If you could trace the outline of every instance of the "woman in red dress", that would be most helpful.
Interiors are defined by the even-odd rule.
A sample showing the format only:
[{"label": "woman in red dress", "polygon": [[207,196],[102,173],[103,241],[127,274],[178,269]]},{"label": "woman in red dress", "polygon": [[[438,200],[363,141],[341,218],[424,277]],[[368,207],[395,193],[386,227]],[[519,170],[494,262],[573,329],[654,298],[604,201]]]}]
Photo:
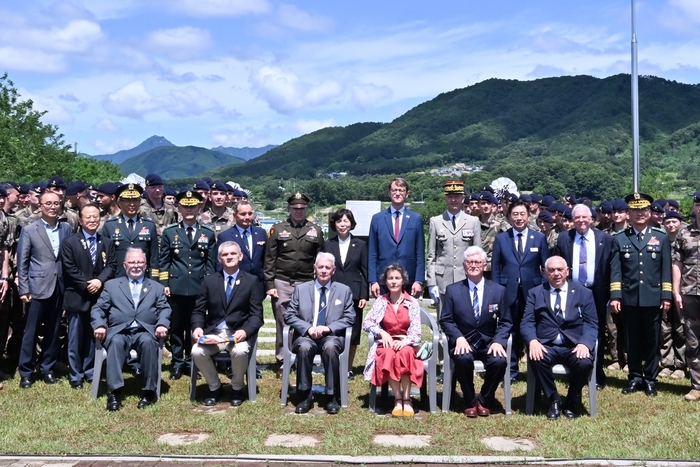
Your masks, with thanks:
[{"label": "woman in red dress", "polygon": [[405,270],[400,264],[392,264],[387,267],[379,280],[387,285],[389,292],[377,299],[363,324],[363,330],[372,333],[375,338],[375,342],[369,353],[364,375],[374,386],[381,387],[387,380],[395,396],[395,405],[392,411],[392,416],[414,416],[414,411],[410,395],[412,383],[421,386],[424,372],[423,364],[416,356],[416,351],[421,339],[421,328],[420,307],[417,301],[402,289],[408,278]]}]

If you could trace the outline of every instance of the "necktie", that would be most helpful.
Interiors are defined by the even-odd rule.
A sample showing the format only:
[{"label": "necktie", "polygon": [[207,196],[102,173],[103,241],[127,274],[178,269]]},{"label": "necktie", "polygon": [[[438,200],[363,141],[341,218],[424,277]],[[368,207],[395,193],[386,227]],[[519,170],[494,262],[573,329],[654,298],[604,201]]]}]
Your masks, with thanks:
[{"label": "necktie", "polygon": [[128,219],[127,223],[128,229],[131,232],[135,231],[134,230],[134,223],[133,219]]},{"label": "necktie", "polygon": [[400,234],[400,220],[399,222],[400,212],[398,211],[395,212],[394,233],[394,237],[396,242],[398,243]]},{"label": "necktie", "polygon": [[131,284],[131,288],[132,298],[134,302],[134,308],[137,309],[139,300],[138,282],[132,279]]},{"label": "necktie", "polygon": [[640,241],[640,244],[643,240],[644,239],[643,232],[640,231],[637,235],[639,243]]},{"label": "necktie", "polygon": [[225,293],[226,293],[226,302],[229,303],[232,295],[233,287],[233,276],[229,276],[228,278],[227,285]]},{"label": "necktie", "polygon": [[588,279],[587,272],[587,258],[586,237],[580,235],[580,245],[579,266],[578,277],[579,281],[585,285]]},{"label": "necktie", "polygon": [[474,317],[475,315],[476,320],[478,320],[480,316],[480,312],[479,305],[477,288],[476,285],[473,289],[473,299],[472,304],[474,312]]},{"label": "necktie", "polygon": [[456,215],[452,215],[452,222],[453,232],[456,228]]},{"label": "necktie", "polygon": [[187,235],[190,241],[190,242],[194,240],[194,230],[192,227],[188,227],[187,230]]},{"label": "necktie", "polygon": [[247,251],[250,252],[250,246],[249,241],[250,241],[248,229],[247,229],[243,231],[243,233],[245,242],[245,246]]},{"label": "necktie", "polygon": [[89,250],[91,258],[92,264],[94,267],[96,264],[96,260],[97,256],[96,249],[96,243],[95,238],[96,237],[92,236],[88,238],[89,242]]},{"label": "necktie", "polygon": [[327,311],[326,300],[326,287],[322,285],[321,289],[319,303],[319,309],[317,321],[317,326],[325,326],[326,322],[326,315]]},{"label": "necktie", "polygon": [[555,310],[558,321],[561,325],[564,321],[564,317],[562,311],[561,298],[561,294],[560,296],[561,289],[557,288],[555,290],[556,294],[555,303]]},{"label": "necktie", "polygon": [[517,244],[518,256],[521,261],[522,259],[524,254],[522,238],[523,234],[522,233],[518,233],[517,235],[518,239],[517,240]]}]

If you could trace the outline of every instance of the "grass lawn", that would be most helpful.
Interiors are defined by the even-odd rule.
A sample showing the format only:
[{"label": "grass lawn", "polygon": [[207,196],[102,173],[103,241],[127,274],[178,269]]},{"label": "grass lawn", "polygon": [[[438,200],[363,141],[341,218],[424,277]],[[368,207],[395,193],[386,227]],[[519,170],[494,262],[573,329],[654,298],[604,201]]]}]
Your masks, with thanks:
[{"label": "grass lawn", "polygon": [[[368,346],[364,337],[355,362],[356,379],[350,382],[350,405],[336,416],[293,414],[294,396],[285,410],[279,404],[280,380],[275,378],[275,367],[264,368],[256,403],[245,402],[240,408],[217,413],[201,412],[202,400],[206,390],[203,380],[199,382],[198,403],[189,402],[189,378],[168,382],[168,362],[164,362],[162,398],[155,406],[142,410],[136,410],[141,385],[128,375],[124,404],[120,412],[110,413],[105,410],[104,382],[98,400],[90,400],[89,387],[79,391],[71,389],[65,377],[62,384],[48,386],[40,381],[27,391],[19,389],[18,379],[7,381],[0,395],[0,452],[34,454],[100,454],[191,455],[280,454],[371,455],[407,454],[426,455],[500,455],[479,441],[488,435],[531,439],[538,447],[521,455],[563,458],[700,459],[700,405],[685,402],[682,397],[689,389],[688,381],[661,380],[658,398],[648,398],[642,392],[624,396],[619,392],[626,382],[626,376],[622,371],[609,373],[608,387],[598,394],[598,418],[584,416],[572,421],[563,419],[553,422],[546,420],[547,404],[542,400],[534,416],[524,416],[526,384],[518,381],[513,387],[513,416],[493,415],[487,418],[468,419],[460,412],[464,408],[460,395],[453,406],[453,412],[429,414],[426,407],[415,404],[421,410],[415,419],[394,419],[389,416],[376,416],[367,410],[368,384],[360,377]],[[431,435],[430,448],[385,448],[371,442],[377,434],[408,434]],[[270,434],[293,434],[313,435],[320,441],[315,447],[297,448],[265,447],[264,442]],[[157,443],[158,435],[169,433],[206,433],[211,436],[201,444],[175,447]],[[272,364],[275,357],[263,357],[257,363]],[[272,349],[273,344],[261,342],[260,348]],[[315,382],[322,383],[323,375],[315,375]],[[502,402],[503,394],[500,389],[496,398]],[[584,388],[584,403],[587,407],[587,392]],[[266,317],[271,316],[267,300]],[[566,392],[563,381],[559,392]],[[219,406],[229,407],[225,399]]]}]

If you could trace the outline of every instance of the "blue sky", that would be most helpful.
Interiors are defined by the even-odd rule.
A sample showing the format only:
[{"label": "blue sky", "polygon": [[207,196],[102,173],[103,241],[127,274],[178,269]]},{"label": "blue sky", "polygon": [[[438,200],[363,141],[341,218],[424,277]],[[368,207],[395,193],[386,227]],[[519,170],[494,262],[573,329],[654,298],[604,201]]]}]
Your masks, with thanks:
[{"label": "blue sky", "polygon": [[[444,92],[494,78],[529,80],[553,76],[584,74],[601,77],[630,72],[630,0],[493,0],[435,0],[431,2],[413,0],[295,1],[257,0],[115,0],[31,1],[0,0],[0,72],[7,71],[24,98],[32,98],[36,108],[49,111],[43,120],[58,125],[68,143],[78,142],[80,151],[98,155],[132,147],[153,134],[164,136],[176,145],[255,147],[282,142],[326,126],[346,125],[360,121],[391,121],[416,105]],[[636,2],[640,74],[654,75],[687,83],[700,83],[700,0],[649,0]]]}]

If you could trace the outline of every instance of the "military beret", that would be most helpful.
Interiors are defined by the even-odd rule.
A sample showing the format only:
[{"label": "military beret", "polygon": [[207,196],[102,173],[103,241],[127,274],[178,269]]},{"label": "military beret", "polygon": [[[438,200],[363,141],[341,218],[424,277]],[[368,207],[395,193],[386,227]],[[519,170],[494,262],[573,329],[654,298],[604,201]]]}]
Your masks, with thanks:
[{"label": "military beret", "polygon": [[577,202],[576,198],[574,194],[566,194],[564,197],[564,201],[565,201],[572,204],[577,204]]},{"label": "military beret", "polygon": [[667,211],[665,214],[664,220],[672,218],[678,219],[682,221],[683,221],[683,217],[682,214],[676,211]]},{"label": "military beret", "polygon": [[164,190],[164,196],[177,196],[177,194],[175,190],[173,188],[169,187],[165,187]]},{"label": "military beret", "polygon": [[519,196],[518,195],[514,193],[506,192],[504,195],[504,196],[508,202],[515,202],[519,200]]},{"label": "military beret", "polygon": [[486,201],[491,203],[494,204],[498,204],[498,202],[496,198],[492,192],[488,191],[482,191],[479,195],[479,199],[482,201]]},{"label": "military beret", "polygon": [[203,202],[203,198],[201,194],[196,191],[191,190],[182,191],[176,195],[176,199],[180,206],[187,206],[185,207],[197,206]]},{"label": "military beret", "polygon": [[567,211],[571,211],[571,208],[562,203],[557,203],[557,211],[558,213],[563,215],[566,214]]},{"label": "military beret", "polygon": [[681,209],[680,208],[679,202],[677,200],[673,199],[670,199],[666,201],[670,207],[674,207],[677,210]]},{"label": "military beret", "polygon": [[41,182],[35,182],[35,183],[31,185],[30,190],[31,191],[37,194],[42,194],[45,190],[47,186],[47,182],[43,181],[39,181]]},{"label": "military beret", "polygon": [[18,191],[19,191],[20,194],[28,194],[31,188],[32,187],[28,184],[21,184]]},{"label": "military beret", "polygon": [[696,202],[700,202],[700,191],[696,191],[693,196],[693,201]]},{"label": "military beret", "polygon": [[210,185],[211,191],[219,191],[227,193],[228,191],[228,185],[222,182],[218,181],[213,181]]},{"label": "military beret", "polygon": [[531,202],[538,203],[538,204],[541,202],[542,198],[539,194],[533,192],[533,193],[530,194],[531,200]]},{"label": "military beret", "polygon": [[666,199],[661,198],[656,200],[655,201],[655,202],[660,204],[661,206],[665,208],[665,207],[668,202]]},{"label": "military beret", "polygon": [[[239,197],[243,199],[248,199],[248,195],[247,192],[244,191],[239,189],[233,189],[234,198],[235,197]],[[308,196],[307,199],[308,201]]]},{"label": "military beret", "polygon": [[162,178],[158,175],[153,173],[147,175],[145,181],[146,186],[155,186],[164,185]]},{"label": "military beret", "polygon": [[607,201],[604,201],[599,204],[598,208],[601,213],[611,214],[613,209],[613,206],[611,202]]},{"label": "military beret", "polygon": [[652,203],[650,207],[651,211],[659,213],[663,213],[664,211],[664,206],[657,201],[653,203]]},{"label": "military beret", "polygon": [[310,202],[310,198],[305,194],[298,192],[289,197],[287,200],[288,205],[299,204],[309,204]]},{"label": "military beret", "polygon": [[213,184],[214,180],[212,178],[208,177],[202,177],[204,178],[200,179],[206,183],[210,186]]},{"label": "military beret", "polygon": [[75,195],[82,192],[86,189],[86,184],[81,181],[75,181],[68,185],[68,186],[66,190],[66,195]]},{"label": "military beret", "polygon": [[591,213],[591,218],[595,220],[597,217],[597,212],[596,208],[591,207],[590,209]]},{"label": "military beret", "polygon": [[571,208],[565,207],[565,208],[561,214],[564,218],[569,220],[573,220],[573,216]]},{"label": "military beret", "polygon": [[558,211],[560,203],[559,203],[555,201],[548,205],[547,207],[547,211],[551,213],[554,213]]},{"label": "military beret", "polygon": [[586,197],[582,197],[577,200],[579,202],[576,204],[585,204],[586,202],[590,202],[590,198]]},{"label": "military beret", "polygon": [[554,219],[551,214],[548,211],[544,210],[539,212],[538,216],[538,220],[549,223],[554,223]]},{"label": "military beret", "polygon": [[527,202],[525,203],[530,203],[532,202],[532,198],[531,195],[524,194],[520,196],[520,201]]},{"label": "military beret", "polygon": [[200,181],[195,182],[192,189],[196,190],[200,190],[211,191],[210,185],[206,182],[204,180],[200,180]]},{"label": "military beret", "polygon": [[13,188],[18,191],[19,191],[20,187],[16,182],[12,181],[6,181],[2,183],[4,184],[7,189],[8,184],[9,186],[9,187]]},{"label": "military beret", "polygon": [[612,206],[613,211],[625,211],[630,209],[629,205],[623,200],[621,199],[617,199],[613,201]]},{"label": "military beret", "polygon": [[124,184],[118,187],[115,193],[117,198],[134,200],[132,199],[139,199],[143,193],[143,189],[140,185],[132,183]]},{"label": "military beret", "polygon": [[549,195],[546,195],[541,199],[539,204],[543,207],[549,207],[554,201],[554,200],[553,196]]},{"label": "military beret", "polygon": [[644,209],[648,208],[654,201],[653,197],[647,194],[639,192],[635,192],[628,195],[624,198],[630,209]]},{"label": "military beret", "polygon": [[67,188],[67,184],[66,183],[61,177],[56,175],[57,176],[53,176],[48,180],[47,185],[47,187],[57,188],[61,188],[65,189]]},{"label": "military beret", "polygon": [[107,182],[102,184],[97,187],[97,191],[106,195],[113,195],[117,192],[116,191],[119,186],[116,182]]},{"label": "military beret", "polygon": [[443,183],[443,191],[445,195],[454,194],[464,194],[464,182],[461,180],[450,180]]},{"label": "military beret", "polygon": [[5,199],[8,195],[8,194],[4,186],[0,185],[0,197],[5,197]]},{"label": "military beret", "polygon": [[474,192],[475,193],[471,193],[469,197],[469,200],[473,200],[477,201],[480,200],[480,193]]},{"label": "military beret", "polygon": [[495,194],[495,190],[489,185],[487,185],[483,187],[482,188],[480,191],[487,191],[493,194]]}]

